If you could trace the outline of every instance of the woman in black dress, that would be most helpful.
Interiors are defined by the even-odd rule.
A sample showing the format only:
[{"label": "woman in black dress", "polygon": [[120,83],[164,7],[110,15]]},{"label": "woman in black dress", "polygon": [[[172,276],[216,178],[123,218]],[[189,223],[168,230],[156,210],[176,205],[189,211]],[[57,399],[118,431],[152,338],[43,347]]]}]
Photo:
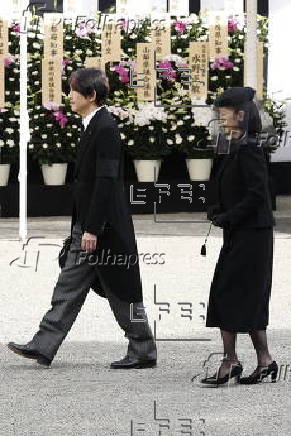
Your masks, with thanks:
[{"label": "woman in black dress", "polygon": [[[251,87],[230,88],[218,97],[215,104],[219,119],[223,121],[223,134],[219,136],[218,149],[225,149],[219,158],[220,162],[215,177],[219,203],[208,210],[208,217],[215,226],[223,227],[223,244],[216,267],[211,287],[207,312],[206,327],[220,327],[225,356],[218,371],[214,376],[205,378],[200,382],[210,384],[221,384],[236,376],[240,383],[249,384],[256,383],[271,374],[272,382],[276,380],[278,369],[276,362],[272,358],[268,349],[266,329],[269,316],[269,301],[271,292],[273,255],[273,230],[274,220],[268,186],[268,175],[266,159],[258,137],[261,130],[261,122],[258,110],[253,100],[255,93]],[[236,353],[236,343],[237,333],[249,333],[257,354],[258,366],[249,377],[240,378],[243,370]]]}]

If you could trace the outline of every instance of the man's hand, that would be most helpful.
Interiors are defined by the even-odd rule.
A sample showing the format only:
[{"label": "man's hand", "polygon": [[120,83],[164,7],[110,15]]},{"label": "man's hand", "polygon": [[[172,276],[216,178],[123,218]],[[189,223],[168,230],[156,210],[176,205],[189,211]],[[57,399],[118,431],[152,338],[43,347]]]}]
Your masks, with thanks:
[{"label": "man's hand", "polygon": [[93,234],[86,232],[82,235],[81,245],[81,249],[84,250],[89,253],[94,252],[97,246],[97,236]]}]

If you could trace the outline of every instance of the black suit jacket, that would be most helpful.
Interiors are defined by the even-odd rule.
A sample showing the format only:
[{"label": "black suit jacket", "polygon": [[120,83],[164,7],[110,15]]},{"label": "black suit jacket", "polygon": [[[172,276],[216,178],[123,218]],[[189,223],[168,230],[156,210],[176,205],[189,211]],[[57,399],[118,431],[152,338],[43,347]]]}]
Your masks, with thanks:
[{"label": "black suit jacket", "polygon": [[223,226],[231,228],[240,227],[272,227],[275,223],[272,211],[271,199],[269,189],[267,162],[263,149],[256,144],[249,143],[234,150],[229,154],[219,157],[220,162],[213,175],[217,191],[218,201],[218,207],[216,211],[220,216]]},{"label": "black suit jacket", "polygon": [[94,116],[87,127],[80,140],[75,169],[73,189],[74,201],[72,220],[72,226],[77,221],[81,222],[82,230],[93,234],[100,235],[104,230],[105,224],[110,221],[112,210],[112,203],[114,194],[118,193],[122,196],[123,186],[123,181],[121,141],[119,131],[116,122],[108,110],[103,106]]},{"label": "black suit jacket", "polygon": [[123,153],[119,131],[116,121],[104,105],[92,118],[80,140],[75,170],[75,178],[73,186],[73,208],[71,228],[76,221],[80,222],[82,230],[97,235],[97,248],[91,255],[96,257],[89,261],[96,265],[98,279],[93,288],[102,296],[106,296],[106,287],[117,295],[120,299],[129,302],[142,302],[143,298],[137,247],[132,219],[129,207],[129,203],[126,197],[123,180]]}]

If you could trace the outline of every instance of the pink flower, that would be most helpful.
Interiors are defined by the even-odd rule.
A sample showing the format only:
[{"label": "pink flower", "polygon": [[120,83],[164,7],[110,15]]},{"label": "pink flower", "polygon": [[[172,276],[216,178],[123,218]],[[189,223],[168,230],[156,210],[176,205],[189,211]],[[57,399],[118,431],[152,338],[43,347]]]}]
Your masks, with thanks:
[{"label": "pink flower", "polygon": [[20,24],[15,24],[11,26],[10,29],[12,32],[20,33]]},{"label": "pink flower", "polygon": [[63,114],[62,118],[59,120],[59,124],[60,124],[62,128],[65,127],[68,122],[68,118]]},{"label": "pink flower", "polygon": [[15,62],[15,57],[13,56],[8,56],[10,57],[6,57],[4,61],[5,67],[9,67],[11,64]]},{"label": "pink flower", "polygon": [[130,79],[129,78],[129,71],[120,64],[117,66],[115,66],[115,73],[116,71],[119,75],[119,80],[124,83],[128,83]]},{"label": "pink flower", "polygon": [[223,57],[219,58],[215,58],[214,64],[213,62],[211,65],[211,67],[213,70],[218,69],[232,69],[234,66],[233,62],[229,61],[230,60],[226,57]]},{"label": "pink flower", "polygon": [[171,62],[165,61],[167,62],[161,62],[158,64],[158,68],[162,68],[166,69],[167,67],[167,71],[165,71],[161,72],[163,78],[167,80],[173,80],[175,79],[177,74],[175,70],[172,67],[172,66]]},{"label": "pink flower", "polygon": [[62,66],[65,67],[71,63],[72,62],[71,59],[64,57],[66,58],[63,58],[62,62]]},{"label": "pink flower", "polygon": [[87,37],[89,32],[88,31],[87,26],[86,28],[86,24],[82,23],[80,23],[78,27],[77,27],[75,32],[77,36],[81,38],[85,38]]},{"label": "pink flower", "polygon": [[58,111],[59,109],[59,105],[56,103],[52,101],[50,101],[46,102],[43,106],[48,110],[53,111]]},{"label": "pink flower", "polygon": [[176,21],[175,24],[175,30],[179,33],[183,33],[183,32],[186,28],[187,27],[186,24],[181,21]]},{"label": "pink flower", "polygon": [[64,113],[60,110],[58,110],[53,112],[53,115],[57,121],[58,121],[60,126],[63,127],[67,124],[68,120],[68,119]]},{"label": "pink flower", "polygon": [[229,19],[228,22],[228,29],[229,33],[233,33],[238,30],[238,21],[234,19]]}]

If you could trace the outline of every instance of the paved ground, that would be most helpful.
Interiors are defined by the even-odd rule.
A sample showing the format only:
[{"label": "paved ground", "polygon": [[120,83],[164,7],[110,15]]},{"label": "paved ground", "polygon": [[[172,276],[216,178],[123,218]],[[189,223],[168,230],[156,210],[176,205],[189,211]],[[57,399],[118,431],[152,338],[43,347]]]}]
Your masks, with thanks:
[{"label": "paved ground", "polygon": [[[92,436],[180,435],[249,436],[289,435],[291,431],[290,385],[288,381],[291,365],[291,344],[290,340],[291,322],[291,278],[290,274],[291,248],[291,213],[283,200],[281,209],[277,212],[278,224],[276,230],[274,276],[269,333],[271,352],[281,366],[281,373],[277,384],[266,383],[248,387],[237,385],[226,386],[218,389],[202,387],[198,382],[208,368],[214,372],[221,356],[215,356],[205,363],[211,353],[221,353],[218,330],[204,328],[205,308],[214,267],[221,243],[221,231],[215,228],[209,241],[207,258],[200,257],[200,248],[208,228],[208,224],[154,223],[152,216],[134,216],[138,244],[145,299],[150,322],[156,333],[159,360],[157,369],[127,371],[115,371],[108,368],[111,361],[123,356],[126,349],[126,340],[114,321],[106,300],[90,293],[75,324],[57,354],[50,369],[43,369],[32,361],[23,359],[10,352],[5,345],[10,339],[20,343],[26,343],[36,330],[41,317],[50,305],[51,294],[59,272],[56,257],[60,245],[69,230],[69,218],[54,217],[49,219],[39,218],[29,220],[29,236],[41,236],[45,238],[32,240],[24,250],[18,239],[17,219],[0,219],[0,402],[0,435],[71,436],[87,435]],[[246,374],[256,366],[255,357],[248,335],[240,335],[237,343]],[[204,214],[161,215],[160,220],[204,220]],[[145,260],[144,253],[158,253],[164,262],[154,264]],[[183,308],[192,308],[191,318],[181,318],[181,307],[181,303],[187,303]],[[170,308],[169,313],[161,310]]]}]

